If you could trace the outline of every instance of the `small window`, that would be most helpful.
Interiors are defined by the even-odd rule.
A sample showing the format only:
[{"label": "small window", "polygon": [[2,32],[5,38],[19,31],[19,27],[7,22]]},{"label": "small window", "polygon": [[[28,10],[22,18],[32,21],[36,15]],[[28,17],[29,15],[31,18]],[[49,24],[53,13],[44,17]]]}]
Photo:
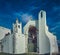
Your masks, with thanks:
[{"label": "small window", "polygon": [[18,25],[18,28],[20,28],[20,25]]},{"label": "small window", "polygon": [[43,12],[41,12],[41,19],[43,16]]}]

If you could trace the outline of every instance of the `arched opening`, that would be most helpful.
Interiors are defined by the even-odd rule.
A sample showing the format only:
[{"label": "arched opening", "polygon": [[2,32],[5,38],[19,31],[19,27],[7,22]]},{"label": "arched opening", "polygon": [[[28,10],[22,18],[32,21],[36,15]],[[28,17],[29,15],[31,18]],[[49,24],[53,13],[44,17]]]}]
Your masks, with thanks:
[{"label": "arched opening", "polygon": [[43,12],[41,12],[41,19],[43,16]]},{"label": "arched opening", "polygon": [[37,28],[34,26],[30,25],[29,27],[28,34],[28,51],[31,52],[37,52]]}]

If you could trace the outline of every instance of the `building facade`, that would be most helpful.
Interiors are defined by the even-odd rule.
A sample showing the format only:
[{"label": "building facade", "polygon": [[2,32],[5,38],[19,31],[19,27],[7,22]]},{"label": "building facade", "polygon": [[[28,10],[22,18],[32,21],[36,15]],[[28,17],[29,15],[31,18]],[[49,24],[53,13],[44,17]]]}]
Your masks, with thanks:
[{"label": "building facade", "polygon": [[[49,32],[47,24],[46,24],[46,12],[42,10],[39,12],[39,15],[38,15],[38,20],[35,21],[35,20],[29,20],[28,22],[25,26],[24,28],[25,39],[26,39],[26,51],[29,52],[33,51],[33,52],[37,52],[41,54],[46,54],[46,53],[49,53],[52,54],[52,53],[58,53],[58,45],[57,45],[57,39],[56,36]],[[33,46],[37,46],[35,47],[36,48],[36,51],[35,51],[35,49],[32,50],[32,47],[31,46],[32,46],[32,44],[30,45],[30,43],[28,42],[30,37],[29,35],[30,32],[29,32],[29,28],[31,27],[32,30],[31,31],[33,34],[31,34],[32,37],[31,38],[32,39]],[[36,33],[35,33],[35,30],[34,33],[33,33],[33,31],[34,29],[33,30],[31,26],[34,26],[36,28]],[[34,45],[33,40],[35,40],[35,37],[37,38],[36,40],[38,41],[35,41],[36,42],[36,45]],[[35,35],[34,34],[35,33]],[[34,37],[34,38],[33,37]],[[30,41],[31,41],[31,40]],[[29,49],[30,48],[30,49]]]},{"label": "building facade", "polygon": [[52,54],[50,53],[58,53],[58,49],[57,40],[56,36],[55,36],[51,33],[48,31],[48,28],[46,22],[46,12],[42,10],[39,12],[38,19],[39,20],[32,20],[30,19],[24,27],[23,29],[24,31],[22,34],[22,23],[19,23],[17,18],[16,23],[13,23],[13,32],[9,31],[11,32],[7,31],[7,33],[4,33],[4,39],[3,37],[0,41],[0,52],[8,53],[13,54],[19,54],[31,52],[36,52],[40,54],[44,54],[48,53]]},{"label": "building facade", "polygon": [[13,32],[11,33],[7,32],[7,35],[6,33],[4,37],[1,41],[1,46],[0,44],[1,47],[0,52],[13,54],[20,54],[25,53],[25,38],[23,33],[22,35],[22,24],[18,22],[18,21],[17,19],[15,24],[13,24]]}]

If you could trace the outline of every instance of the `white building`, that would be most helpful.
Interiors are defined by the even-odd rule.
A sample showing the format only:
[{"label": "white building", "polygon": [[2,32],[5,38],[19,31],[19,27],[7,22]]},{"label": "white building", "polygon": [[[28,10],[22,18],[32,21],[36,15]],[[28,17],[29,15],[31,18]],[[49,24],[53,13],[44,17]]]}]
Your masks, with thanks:
[{"label": "white building", "polygon": [[40,54],[44,54],[48,53],[52,54],[50,53],[58,53],[58,49],[57,40],[56,36],[55,36],[51,33],[48,31],[48,28],[46,24],[46,12],[42,10],[39,12],[38,19],[39,20],[32,20],[30,19],[26,25],[25,25],[23,29],[24,31],[23,35],[22,32],[22,23],[19,23],[17,18],[15,25],[14,23],[13,26],[13,31],[12,33],[9,29],[5,28],[1,27],[3,28],[0,28],[0,35],[1,33],[0,38],[1,36],[0,43],[0,52],[8,53],[13,54],[20,54],[30,52],[36,52]]},{"label": "white building", "polygon": [[[53,53],[58,53],[58,49],[57,40],[56,36],[49,32],[48,29],[46,22],[46,12],[42,10],[39,12],[38,18],[39,19],[35,21],[33,20],[29,20],[29,22],[25,25],[24,30],[25,37],[26,41],[26,52],[28,52],[33,48],[31,46],[29,42],[28,43],[29,39],[29,30],[30,26],[34,26],[38,31],[36,31],[37,35],[36,33],[37,37],[37,44],[36,51],[34,52],[39,52],[40,54],[44,54],[48,53],[52,54]],[[35,35],[33,34],[32,34],[33,36]],[[29,50],[30,47],[32,48],[30,49]],[[32,39],[34,40],[33,37]],[[33,45],[35,46],[34,43]],[[33,32],[33,29],[32,30]],[[30,46],[29,47],[29,45],[30,45]]]},{"label": "white building", "polygon": [[39,53],[43,54],[46,53],[58,53],[58,49],[57,40],[56,36],[55,36],[51,33],[48,31],[48,28],[46,24],[46,12],[42,10],[41,10],[39,14],[39,26],[38,24],[39,28],[39,37],[38,38],[39,42],[38,40],[39,44],[38,47],[39,45]]},{"label": "white building", "polygon": [[[0,47],[1,45],[0,52],[1,52],[13,54],[20,54],[25,53],[25,38],[23,33],[22,35],[22,24],[17,21],[19,20],[16,20],[16,24],[13,24],[13,32],[12,33],[8,32],[7,33],[6,35],[5,33],[4,39],[3,37],[0,41],[1,41]],[[6,28],[5,30],[7,31]],[[8,31],[9,31],[9,30],[8,29]]]}]

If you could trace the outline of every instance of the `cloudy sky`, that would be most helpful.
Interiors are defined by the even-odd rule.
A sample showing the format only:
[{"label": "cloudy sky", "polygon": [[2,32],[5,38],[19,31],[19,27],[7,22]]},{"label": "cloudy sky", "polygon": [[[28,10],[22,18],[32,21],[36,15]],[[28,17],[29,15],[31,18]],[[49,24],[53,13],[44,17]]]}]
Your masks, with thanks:
[{"label": "cloudy sky", "polygon": [[59,41],[60,39],[60,0],[0,0],[0,26],[1,26],[11,29],[12,27],[12,23],[15,22],[16,18],[18,18],[21,23],[22,21],[23,26],[26,24],[31,17],[35,20],[39,19],[38,18],[38,15],[39,11],[43,9],[44,10],[46,11],[47,15],[47,24],[49,28],[49,31],[56,35]]}]

